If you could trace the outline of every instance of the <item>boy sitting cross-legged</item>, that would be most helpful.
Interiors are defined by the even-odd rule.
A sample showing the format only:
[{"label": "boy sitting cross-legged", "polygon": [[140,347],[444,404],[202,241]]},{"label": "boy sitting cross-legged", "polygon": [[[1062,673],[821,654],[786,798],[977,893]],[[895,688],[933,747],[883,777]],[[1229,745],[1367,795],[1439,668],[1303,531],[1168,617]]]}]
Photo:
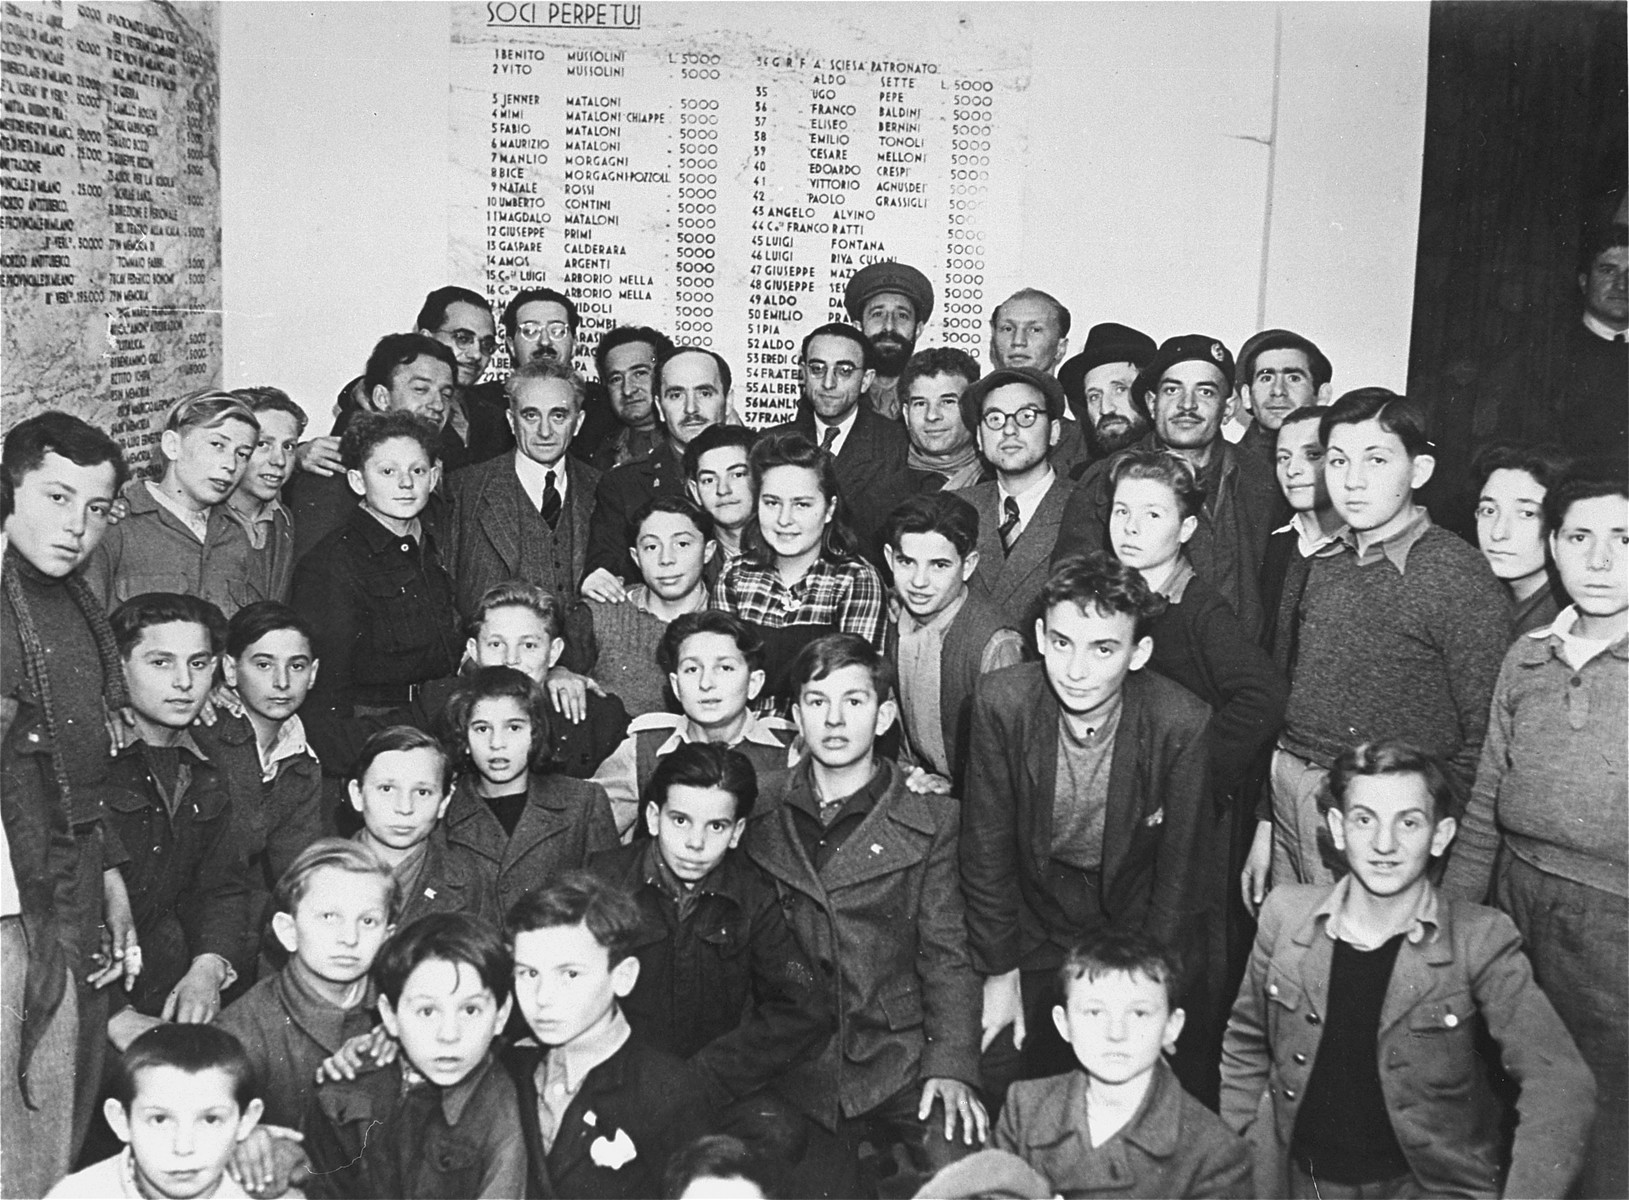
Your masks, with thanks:
[{"label": "boy sitting cross-legged", "polygon": [[995,1148],[1016,1153],[1048,1179],[1056,1193],[1066,1196],[1229,1197],[1250,1195],[1250,1162],[1247,1144],[1182,1088],[1162,1055],[1173,1049],[1185,1017],[1177,1002],[1181,969],[1175,957],[1155,940],[1137,932],[1111,931],[1089,938],[1071,950],[1059,973],[1063,999],[1050,1014],[1062,1038],[1070,1045],[1080,1069],[1061,1075],[1013,1084],[991,1141]]},{"label": "boy sitting cross-legged", "polygon": [[[1449,777],[1439,760],[1403,742],[1367,743],[1339,754],[1330,772],[1326,826],[1351,873],[1332,886],[1279,885],[1266,897],[1248,970],[1226,1032],[1222,1064],[1221,1116],[1238,1131],[1250,1129],[1266,1091],[1272,1128],[1255,1135],[1257,1194],[1299,1197],[1564,1196],[1581,1165],[1595,1106],[1595,1083],[1550,1002],[1535,983],[1516,928],[1504,913],[1436,893],[1426,872],[1457,832]],[[1503,1180],[1500,1109],[1478,1055],[1477,1027],[1483,1024],[1500,1050],[1502,1067],[1520,1086],[1518,1121]]]},{"label": "boy sitting cross-legged", "polygon": [[593,776],[607,792],[620,834],[627,839],[640,836],[639,803],[660,759],[681,745],[702,742],[726,745],[745,756],[759,777],[795,762],[788,749],[796,730],[785,718],[755,714],[750,707],[764,685],[764,644],[758,632],[735,616],[715,610],[684,614],[669,623],[657,648],[657,660],[683,712],[644,713],[629,723],[627,735]]},{"label": "boy sitting cross-legged", "polygon": [[706,1088],[690,1066],[634,1036],[618,1002],[632,991],[641,970],[632,950],[640,935],[640,913],[632,897],[585,872],[572,872],[552,886],[527,894],[510,912],[505,924],[513,955],[515,1002],[540,1047],[522,1041],[505,1060],[519,1092],[529,1165],[526,1194],[595,1200],[601,1197],[652,1197],[660,1194],[664,1165],[675,1151],[703,1133],[711,1113]]},{"label": "boy sitting cross-legged", "polygon": [[[811,1132],[811,1156],[801,1194],[855,1195],[861,1182],[854,1177],[860,1140],[904,1145],[915,1171],[928,1175],[985,1139],[989,1120],[977,1096],[980,986],[968,956],[962,894],[957,868],[958,806],[949,797],[910,793],[900,767],[876,756],[876,740],[896,718],[890,667],[869,643],[854,634],[833,634],[810,642],[791,663],[789,676],[794,716],[809,752],[809,760],[764,787],[763,803],[751,816],[745,841],[750,857],[773,879],[792,930],[809,959],[821,967],[821,981],[838,1016],[838,1030],[817,1059],[786,1072],[778,1086],[786,1097],[829,1133]],[[821,1178],[815,1163],[830,1154]]]},{"label": "boy sitting cross-legged", "polygon": [[652,1045],[686,1059],[705,1081],[723,1112],[723,1126],[778,1160],[789,1157],[777,1139],[801,1127],[801,1122],[764,1091],[783,1071],[818,1049],[832,1030],[831,1013],[812,967],[789,930],[770,881],[736,849],[757,796],[756,776],[745,755],[715,742],[684,743],[659,762],[648,787],[644,819],[650,838],[595,854],[589,870],[633,895],[641,914],[638,981],[622,1004],[633,1030]]},{"label": "boy sitting cross-legged", "polygon": [[492,1042],[509,1014],[510,956],[495,928],[462,913],[432,913],[401,929],[387,944],[373,970],[381,1019],[402,1050],[397,1061],[346,1080],[320,1083],[308,1111],[304,1130],[313,1173],[310,1191],[313,1196],[354,1198],[515,1197],[526,1194],[526,1154],[514,1086],[491,1052]]},{"label": "boy sitting cross-legged", "polygon": [[247,1194],[225,1174],[232,1149],[254,1129],[261,1112],[253,1068],[239,1043],[224,1031],[203,1025],[167,1024],[154,1027],[133,1041],[120,1059],[103,1113],[126,1150],[61,1180],[47,1195],[64,1200],[106,1200],[110,1197],[187,1200],[198,1197],[241,1198]]}]

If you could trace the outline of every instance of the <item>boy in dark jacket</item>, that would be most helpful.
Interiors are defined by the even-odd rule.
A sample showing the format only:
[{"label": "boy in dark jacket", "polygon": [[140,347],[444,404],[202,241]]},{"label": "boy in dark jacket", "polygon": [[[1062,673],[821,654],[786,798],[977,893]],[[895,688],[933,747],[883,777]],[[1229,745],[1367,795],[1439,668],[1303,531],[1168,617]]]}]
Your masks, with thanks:
[{"label": "boy in dark jacket", "polygon": [[638,981],[622,1007],[637,1034],[653,1045],[686,1059],[705,1080],[719,1109],[741,1101],[741,1112],[725,1113],[724,1126],[750,1138],[754,1116],[766,1108],[759,1093],[787,1069],[818,1047],[831,1032],[831,1015],[814,971],[787,926],[771,884],[737,848],[757,795],[756,776],[744,755],[718,743],[685,743],[659,761],[648,787],[644,823],[651,837],[595,855],[590,870],[634,896],[641,914]]},{"label": "boy in dark jacket", "polygon": [[706,1084],[686,1063],[634,1036],[619,1003],[635,988],[641,961],[632,954],[642,924],[633,898],[586,872],[573,872],[555,885],[528,894],[510,911],[506,924],[513,955],[515,1002],[539,1045],[522,1041],[505,1058],[519,1093],[528,1164],[525,1195],[546,1198],[654,1197],[660,1193],[664,1165],[674,1152],[705,1131],[710,1115]]}]

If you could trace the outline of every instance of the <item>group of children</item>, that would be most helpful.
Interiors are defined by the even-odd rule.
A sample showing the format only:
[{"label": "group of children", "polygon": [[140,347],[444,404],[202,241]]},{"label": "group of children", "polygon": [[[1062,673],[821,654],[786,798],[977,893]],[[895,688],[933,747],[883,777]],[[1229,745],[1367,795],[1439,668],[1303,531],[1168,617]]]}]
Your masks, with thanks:
[{"label": "group of children", "polygon": [[[273,388],[188,396],[166,418],[157,480],[129,482],[118,446],[64,413],[23,421],[4,444],[4,874],[6,1195],[195,1197],[1079,1195],[1344,1197],[1565,1194],[1610,1154],[1595,1108],[1624,1040],[1577,996],[1579,897],[1623,892],[1574,841],[1612,837],[1623,780],[1597,779],[1601,728],[1622,741],[1627,493],[1620,475],[1562,473],[1510,456],[1485,470],[1487,543],[1548,542],[1510,548],[1509,605],[1532,613],[1552,589],[1572,597],[1504,656],[1480,763],[1459,761],[1481,734],[1462,726],[1340,742],[1309,671],[1336,689],[1363,595],[1390,603],[1379,638],[1481,662],[1490,649],[1396,579],[1474,574],[1475,604],[1507,602],[1471,547],[1444,545],[1413,503],[1428,445],[1407,411],[1369,395],[1289,412],[1270,433],[1288,522],[1267,547],[1258,635],[1185,552],[1205,518],[1205,484],[1182,456],[1133,448],[1106,467],[1105,549],[1058,559],[1028,613],[1005,611],[980,582],[981,559],[1007,554],[963,497],[931,490],[872,517],[877,547],[852,541],[832,455],[799,433],[710,425],[683,446],[688,494],[657,496],[628,514],[630,580],[575,598],[528,579],[501,579],[467,602],[437,548],[449,524],[439,428],[404,407],[351,421],[338,449],[357,505],[298,560],[281,490],[293,474],[305,414]],[[1007,437],[1050,421],[1007,381],[973,393],[973,424]],[[583,389],[560,371],[529,374],[541,437],[570,439]],[[1556,839],[1559,776],[1605,824]],[[1329,582],[1376,560],[1395,568],[1370,594]],[[125,1149],[63,1177],[79,1147],[110,1135]],[[1349,728],[1370,728],[1370,688],[1358,681]]]}]

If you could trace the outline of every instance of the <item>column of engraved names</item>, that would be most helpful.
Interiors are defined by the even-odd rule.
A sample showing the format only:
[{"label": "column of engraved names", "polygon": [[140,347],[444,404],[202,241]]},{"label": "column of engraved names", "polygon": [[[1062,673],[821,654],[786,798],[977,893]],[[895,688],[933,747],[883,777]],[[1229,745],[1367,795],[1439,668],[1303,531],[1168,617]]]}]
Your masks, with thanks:
[{"label": "column of engraved names", "polygon": [[950,89],[951,113],[948,177],[949,207],[941,312],[944,342],[961,347],[976,358],[981,353],[987,316],[984,293],[986,262],[985,233],[994,96],[991,80],[955,78],[940,83]]},{"label": "column of engraved names", "polygon": [[[786,112],[770,84],[756,83],[753,88],[751,121],[750,171],[752,192],[750,257],[745,372],[746,421],[760,427],[788,417],[799,396],[799,377],[795,362],[797,342],[793,335],[796,323],[803,318],[798,296],[780,273],[793,259],[794,236],[788,226],[801,220],[804,210],[800,205],[781,203],[781,194],[771,199],[772,177],[769,140],[774,126]],[[759,58],[759,68],[783,69],[789,60]]]},{"label": "column of engraved names", "polygon": [[[564,172],[560,288],[575,300],[581,321],[577,337],[579,347],[591,347],[614,322],[613,310],[619,271],[626,265],[627,253],[620,234],[615,180],[628,173],[630,158],[624,148],[624,98],[617,85],[596,82],[580,84],[568,77],[562,115],[565,123],[562,159]],[[569,58],[582,51],[566,51]],[[568,62],[567,76],[574,74]]]},{"label": "column of engraved names", "polygon": [[[88,91],[74,91],[75,74],[68,70],[60,17],[7,4],[0,28],[0,232],[0,282],[9,293],[22,293],[46,306],[93,302],[89,296],[76,296],[79,274],[72,252],[79,241],[92,242],[100,251],[103,239],[75,239],[73,164],[77,159],[76,116],[68,112],[70,98],[100,110],[100,80],[90,78]],[[103,186],[98,182],[77,193],[101,198]],[[92,161],[100,164],[100,144],[94,148]]]},{"label": "column of engraved names", "polygon": [[493,92],[486,205],[486,294],[503,299],[522,289],[544,285],[548,277],[545,267],[546,239],[555,217],[542,179],[551,162],[553,143],[541,121],[543,92],[526,90],[533,82],[527,78],[547,63],[547,51],[541,48],[494,47],[494,70],[523,77]]}]

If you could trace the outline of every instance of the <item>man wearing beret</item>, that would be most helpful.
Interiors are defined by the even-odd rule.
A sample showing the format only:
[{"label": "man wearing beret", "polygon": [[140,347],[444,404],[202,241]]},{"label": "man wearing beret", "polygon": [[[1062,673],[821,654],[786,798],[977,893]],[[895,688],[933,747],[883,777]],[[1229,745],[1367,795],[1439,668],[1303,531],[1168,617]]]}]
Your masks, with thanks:
[{"label": "man wearing beret", "polygon": [[995,479],[957,492],[979,512],[979,564],[970,585],[1023,630],[1050,571],[1051,554],[1070,493],[1070,482],[1060,478],[1051,461],[1061,434],[1066,401],[1058,381],[1052,375],[1027,367],[996,369],[968,387],[961,399],[964,423],[975,432],[981,455],[995,470]]},{"label": "man wearing beret", "polygon": [[871,343],[873,379],[864,398],[879,415],[890,420],[898,420],[901,408],[896,383],[914,352],[918,333],[932,314],[935,296],[931,283],[919,270],[906,264],[892,261],[870,264],[852,276],[845,288],[844,304],[851,321],[857,324]]},{"label": "man wearing beret", "polygon": [[[1193,571],[1222,593],[1250,634],[1258,636],[1264,622],[1258,576],[1280,498],[1274,472],[1252,470],[1220,433],[1234,408],[1234,358],[1221,341],[1207,335],[1191,334],[1168,339],[1133,384],[1133,398],[1152,430],[1134,449],[1168,449],[1186,458],[1195,469],[1205,496],[1197,530],[1187,545]],[[1092,463],[1082,476],[1065,509],[1053,561],[1074,553],[1109,549],[1110,473],[1120,454]]]},{"label": "man wearing beret", "polygon": [[1101,460],[1140,441],[1149,431],[1148,419],[1132,398],[1134,379],[1156,354],[1157,344],[1147,334],[1118,323],[1102,323],[1092,326],[1082,351],[1063,363],[1058,378],[1074,415],[1079,422],[1090,461]]},{"label": "man wearing beret", "polygon": [[1312,405],[1328,405],[1332,398],[1332,365],[1320,349],[1307,337],[1286,329],[1268,329],[1251,336],[1240,350],[1235,381],[1239,397],[1254,419],[1236,445],[1240,452],[1270,471],[1275,467],[1277,432],[1290,412]]}]

